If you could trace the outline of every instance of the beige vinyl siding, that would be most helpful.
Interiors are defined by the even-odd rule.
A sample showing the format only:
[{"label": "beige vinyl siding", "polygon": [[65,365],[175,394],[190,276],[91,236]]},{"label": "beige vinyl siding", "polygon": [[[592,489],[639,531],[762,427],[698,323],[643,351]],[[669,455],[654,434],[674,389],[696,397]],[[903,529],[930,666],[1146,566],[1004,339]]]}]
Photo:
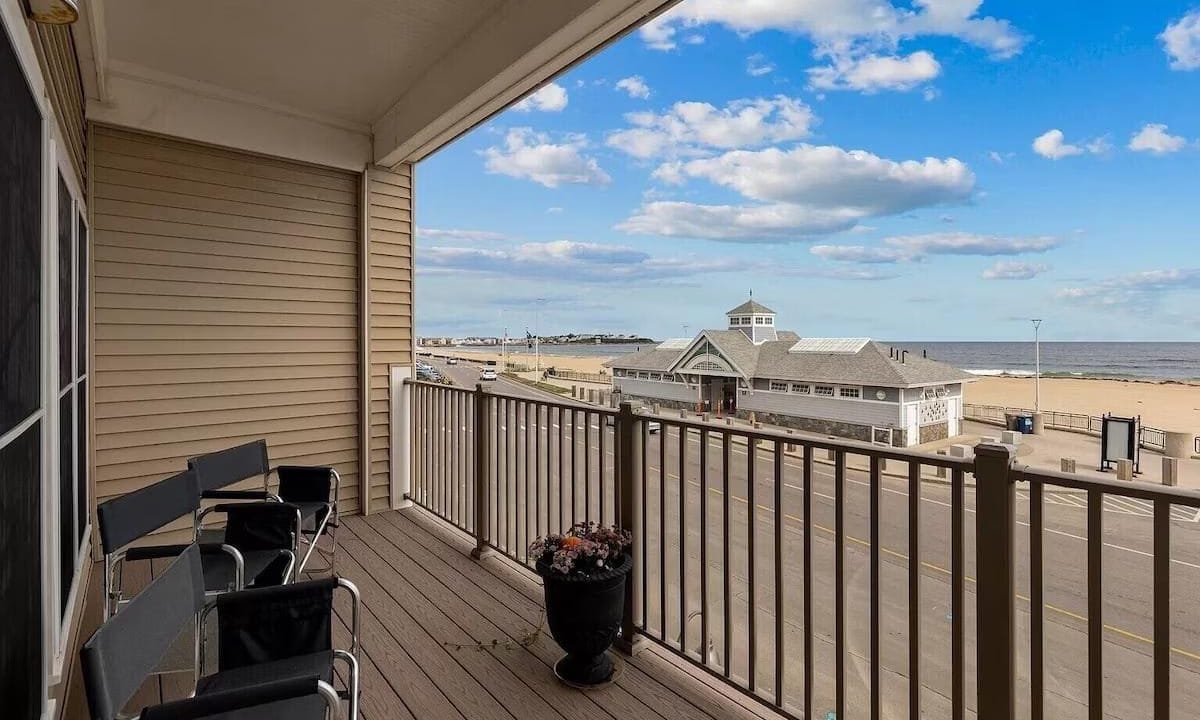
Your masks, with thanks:
[{"label": "beige vinyl siding", "polygon": [[375,167],[368,172],[369,220],[369,326],[370,424],[371,486],[370,512],[390,508],[390,429],[389,366],[397,364],[411,364],[413,339],[412,288],[413,268],[412,243],[412,165],[400,165],[393,171]]},{"label": "beige vinyl siding", "polygon": [[259,438],[267,439],[272,464],[332,464],[341,475],[341,512],[359,511],[359,215],[360,177],[351,174],[96,125],[92,151],[94,259],[95,457],[98,501],[141,487],[183,469],[188,457]]},{"label": "beige vinyl siding", "polygon": [[71,26],[41,25],[29,22],[30,32],[46,80],[47,92],[52,107],[58,119],[69,158],[80,187],[84,187],[86,159],[85,150],[86,132],[84,112],[85,105],[84,94]]}]

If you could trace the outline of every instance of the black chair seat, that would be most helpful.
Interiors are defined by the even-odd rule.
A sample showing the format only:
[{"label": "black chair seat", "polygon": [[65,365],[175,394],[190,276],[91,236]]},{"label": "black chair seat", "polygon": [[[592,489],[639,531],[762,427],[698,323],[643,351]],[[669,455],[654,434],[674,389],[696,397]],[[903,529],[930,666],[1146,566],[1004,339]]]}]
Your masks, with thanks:
[{"label": "black chair seat", "polygon": [[[200,678],[196,688],[197,695],[256,686],[267,682],[294,678],[315,677],[332,684],[333,670],[333,651],[322,651],[314,653],[295,656],[271,662],[254,664],[226,670]],[[323,709],[325,705],[318,704]]]},{"label": "black chair seat", "polygon": [[[243,551],[244,571],[244,582],[247,587],[281,584],[290,558],[279,550]],[[207,553],[203,559],[203,572],[206,591],[225,591],[234,584],[236,568],[234,559],[229,553]]]}]

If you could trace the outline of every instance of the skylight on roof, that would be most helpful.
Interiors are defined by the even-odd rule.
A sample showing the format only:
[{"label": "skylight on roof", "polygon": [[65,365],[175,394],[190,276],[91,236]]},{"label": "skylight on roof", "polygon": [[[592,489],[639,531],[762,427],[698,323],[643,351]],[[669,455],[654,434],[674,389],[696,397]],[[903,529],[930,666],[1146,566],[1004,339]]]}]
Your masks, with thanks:
[{"label": "skylight on roof", "polygon": [[839,354],[855,354],[862,350],[870,340],[869,338],[803,338],[789,348],[789,353],[816,353]]},{"label": "skylight on roof", "polygon": [[672,339],[668,339],[657,345],[658,349],[669,350],[682,350],[687,348],[692,342],[692,338],[674,338]]}]

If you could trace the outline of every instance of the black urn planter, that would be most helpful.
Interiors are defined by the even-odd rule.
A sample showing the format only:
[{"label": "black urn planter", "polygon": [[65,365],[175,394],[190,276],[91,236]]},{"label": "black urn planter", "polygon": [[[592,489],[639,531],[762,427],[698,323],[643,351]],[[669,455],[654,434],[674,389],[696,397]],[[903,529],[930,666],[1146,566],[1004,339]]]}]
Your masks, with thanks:
[{"label": "black urn planter", "polygon": [[548,558],[538,561],[536,569],[544,581],[546,617],[552,637],[567,654],[555,664],[555,674],[567,684],[582,688],[604,686],[614,679],[614,664],[606,652],[619,635],[624,608],[625,588],[628,575],[632,568],[632,557],[626,553],[616,567],[586,576],[565,576],[551,569]]}]

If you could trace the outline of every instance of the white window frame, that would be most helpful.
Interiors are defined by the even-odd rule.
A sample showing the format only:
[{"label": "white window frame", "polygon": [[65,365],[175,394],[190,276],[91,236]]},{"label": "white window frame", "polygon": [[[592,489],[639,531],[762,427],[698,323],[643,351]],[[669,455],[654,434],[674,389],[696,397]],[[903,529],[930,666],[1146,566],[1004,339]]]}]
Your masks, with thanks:
[{"label": "white window frame", "polygon": [[[813,395],[821,397],[836,397],[837,395],[836,387],[832,385],[813,385]],[[823,392],[824,390],[828,390],[828,392]]]},{"label": "white window frame", "polygon": [[861,386],[838,386],[838,397],[841,399],[847,399],[862,400],[863,395]]},{"label": "white window frame", "polygon": [[790,392],[797,394],[810,395],[812,391],[812,387],[811,384],[803,383],[792,383],[790,387]]},{"label": "white window frame", "polygon": [[766,317],[759,316],[754,318],[755,325],[766,325]]},{"label": "white window frame", "polygon": [[786,381],[772,380],[768,380],[768,390],[774,392],[788,392],[788,384]]}]

